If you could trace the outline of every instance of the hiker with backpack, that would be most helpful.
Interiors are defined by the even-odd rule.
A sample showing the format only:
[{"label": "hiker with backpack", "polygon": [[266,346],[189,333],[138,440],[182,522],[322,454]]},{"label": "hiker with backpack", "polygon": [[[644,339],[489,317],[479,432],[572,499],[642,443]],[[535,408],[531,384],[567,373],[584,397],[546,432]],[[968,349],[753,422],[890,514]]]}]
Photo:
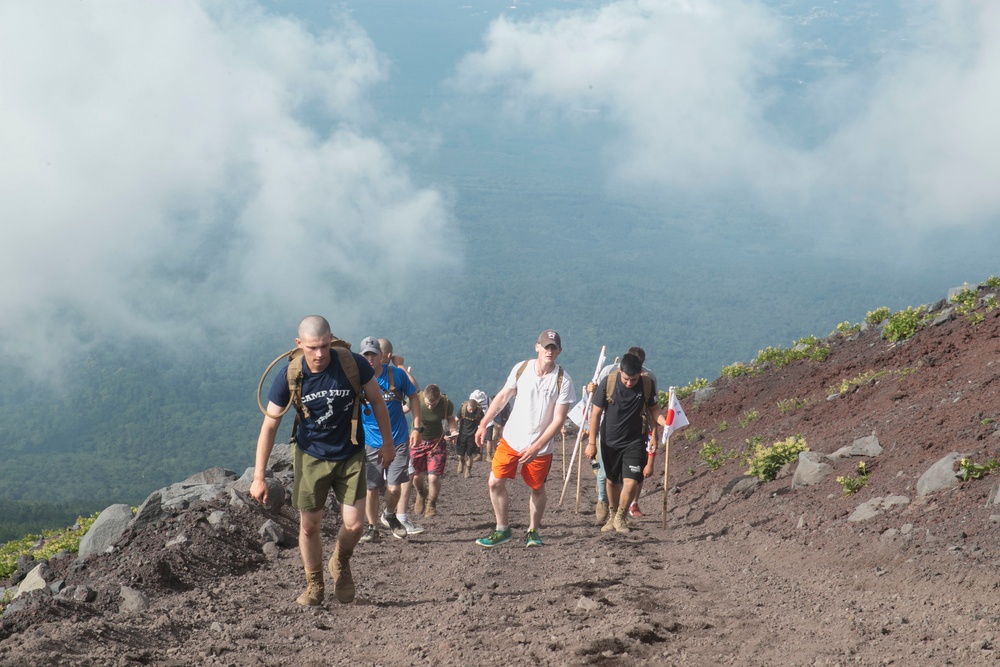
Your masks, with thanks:
[{"label": "hiker with backpack", "polygon": [[640,357],[627,352],[622,358],[618,369],[610,374],[604,384],[597,384],[591,409],[588,442],[584,455],[590,458],[597,456],[597,437],[600,432],[600,452],[607,478],[607,493],[609,504],[609,516],[601,530],[607,532],[629,533],[630,529],[627,521],[629,504],[636,496],[640,481],[652,474],[655,457],[655,439],[647,449],[648,425],[665,424],[664,413],[658,406],[655,382],[648,374],[644,374]]},{"label": "hiker with backpack", "polygon": [[[400,495],[397,505],[397,517],[402,525],[406,528],[408,536],[425,532],[423,527],[409,520],[407,510],[412,484],[408,477],[400,486]],[[402,356],[394,354],[393,344],[387,338],[379,338],[378,343],[383,353],[382,363],[403,370],[419,394],[420,389],[419,384],[411,373],[409,368],[405,366],[405,361]],[[407,404],[403,406],[403,414],[412,412],[411,407],[419,402],[419,398],[415,402],[412,398],[408,398]],[[412,474],[412,464],[408,465],[408,474]],[[415,427],[413,433],[417,432]],[[411,443],[411,454],[413,445]]]},{"label": "hiker with backpack", "polygon": [[295,601],[302,606],[322,605],[325,593],[321,532],[324,506],[331,488],[341,506],[342,522],[328,566],[337,600],[348,604],[355,599],[355,586],[349,561],[364,529],[365,487],[365,433],[358,415],[362,398],[367,398],[382,437],[382,446],[378,451],[378,462],[389,467],[395,455],[389,414],[371,366],[364,358],[350,351],[347,344],[333,337],[328,321],[314,314],[299,322],[295,349],[288,353],[289,363],[278,372],[271,386],[256,449],[254,476],[249,493],[260,502],[266,504],[268,494],[265,472],[282,417],[291,406],[295,408],[296,418],[290,439],[294,479],[292,504],[300,516],[299,547],[308,587]]},{"label": "hiker with backpack", "polygon": [[526,547],[541,547],[542,541],[538,532],[546,504],[545,484],[551,466],[554,438],[564,423],[570,407],[575,401],[575,392],[571,377],[555,362],[562,350],[559,333],[546,329],[539,336],[535,346],[537,357],[517,364],[513,367],[504,385],[487,411],[476,432],[475,440],[480,447],[487,439],[487,424],[516,396],[516,400],[492,460],[488,488],[496,519],[496,528],[487,536],[475,541],[482,547],[493,547],[512,540],[512,532],[508,519],[509,498],[506,485],[509,479],[515,479],[519,465],[522,477],[530,490],[528,531],[525,540]]},{"label": "hiker with backpack", "polygon": [[444,473],[447,455],[446,435],[457,433],[457,420],[454,414],[454,405],[446,395],[442,393],[436,384],[428,384],[420,394],[420,407],[422,418],[422,427],[416,429],[420,434],[419,442],[411,451],[412,483],[416,491],[415,512],[429,518],[436,515],[436,508],[441,488],[441,478]]},{"label": "hiker with backpack", "polygon": [[[420,401],[413,401],[419,392],[405,371],[397,367],[383,364],[383,352],[378,340],[373,337],[367,337],[361,342],[360,353],[371,365],[389,413],[395,450],[395,456],[388,468],[379,464],[378,455],[382,442],[380,430],[373,414],[365,413],[363,419],[365,429],[367,458],[366,475],[367,488],[366,513],[368,524],[361,538],[362,542],[378,541],[379,537],[378,523],[389,529],[394,537],[402,539],[408,536],[408,530],[397,516],[397,506],[400,499],[401,485],[409,480],[410,447],[416,444],[418,432],[410,429],[403,411],[403,401],[409,398],[412,409],[414,429],[421,425]],[[379,515],[379,494],[384,488],[385,511]]]},{"label": "hiker with backpack", "polygon": [[456,441],[456,453],[459,458],[458,473],[466,478],[470,478],[472,463],[480,451],[475,442],[475,433],[484,416],[484,412],[481,406],[474,398],[470,398],[460,408],[458,435]]},{"label": "hiker with backpack", "polygon": [[[603,526],[609,518],[609,506],[607,492],[607,480],[601,456],[600,436],[598,432],[598,439],[597,458],[591,460],[597,462],[596,473],[597,477],[596,486],[598,498],[595,507],[595,518],[597,525]],[[617,359],[614,363],[604,366],[599,373],[597,381],[588,383],[586,389],[589,394],[593,394],[596,387],[607,387],[607,382],[612,373],[618,371],[620,365]],[[645,352],[643,348],[634,345],[627,350],[625,354],[633,354],[639,358],[642,364],[642,373],[649,376],[655,387],[656,379],[655,374],[645,366]],[[628,508],[629,517],[638,518],[644,516],[637,503],[642,491],[644,481],[640,480],[635,495]],[[659,432],[658,427],[653,435],[654,440]]]}]

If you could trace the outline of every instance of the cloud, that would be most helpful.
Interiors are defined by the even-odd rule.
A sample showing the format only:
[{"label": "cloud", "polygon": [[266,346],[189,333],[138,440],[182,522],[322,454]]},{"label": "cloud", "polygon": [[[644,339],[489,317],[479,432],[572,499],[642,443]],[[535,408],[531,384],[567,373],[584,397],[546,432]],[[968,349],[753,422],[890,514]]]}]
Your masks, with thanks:
[{"label": "cloud", "polygon": [[[829,11],[784,17],[761,2],[730,0],[622,0],[591,8],[553,13],[524,22],[500,18],[489,27],[482,49],[463,58],[452,83],[470,96],[501,89],[507,114],[529,120],[554,115],[583,125],[598,120],[616,131],[605,148],[611,182],[687,194],[740,193],[789,220],[812,220],[818,229],[833,223],[925,230],[943,226],[973,226],[996,218],[1000,210],[1000,190],[993,186],[1000,175],[1000,132],[996,128],[1000,91],[993,83],[1000,74],[1000,5],[982,0],[946,0],[904,3],[890,33],[858,30],[858,21],[873,20],[863,15],[837,15],[850,9],[831,4]],[[844,38],[834,45],[805,32],[824,19]]]},{"label": "cloud", "polygon": [[[41,331],[82,342],[88,335],[161,335],[168,337],[255,326],[262,316],[287,319],[290,332],[300,315],[321,310],[349,323],[403,282],[398,277],[426,265],[448,264],[455,253],[447,239],[453,235],[448,203],[441,191],[417,186],[392,150],[376,137],[366,96],[386,77],[387,63],[361,28],[344,17],[323,35],[312,34],[299,22],[267,13],[251,1],[139,3],[123,1],[3,3],[0,11],[0,81],[0,145],[5,146],[0,168],[0,211],[5,237],[0,249],[0,355],[35,346]],[[393,261],[394,272],[380,270],[376,260]]]}]

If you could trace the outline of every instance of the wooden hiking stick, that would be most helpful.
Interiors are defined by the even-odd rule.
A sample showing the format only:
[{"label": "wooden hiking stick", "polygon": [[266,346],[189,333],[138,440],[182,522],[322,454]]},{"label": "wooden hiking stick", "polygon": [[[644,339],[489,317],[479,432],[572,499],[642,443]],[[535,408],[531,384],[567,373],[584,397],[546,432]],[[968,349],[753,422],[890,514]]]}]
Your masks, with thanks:
[{"label": "wooden hiking stick", "polygon": [[[581,447],[581,443],[583,432],[583,428],[581,425],[573,450],[570,460],[568,470],[566,470],[564,482],[559,502],[560,507],[562,505],[571,475],[573,463]],[[594,376],[593,381],[595,385],[601,369],[604,363],[606,346],[602,346]],[[583,417],[584,421],[587,419],[592,401],[593,393],[587,397],[584,408]],[[577,513],[579,510],[579,503],[577,500]]]},{"label": "wooden hiking stick", "polygon": [[575,510],[578,514],[580,510],[581,485],[582,481],[582,463],[583,457],[582,452],[577,461],[577,474],[576,491]]},{"label": "wooden hiking stick", "polygon": [[565,430],[562,433],[562,451],[561,474],[565,478],[566,453],[566,443]]},{"label": "wooden hiking stick", "polygon": [[670,437],[668,434],[663,445],[664,453],[664,465],[663,488],[663,505],[662,512],[661,529],[666,529],[668,504],[667,496],[668,494],[668,475],[669,461]]}]

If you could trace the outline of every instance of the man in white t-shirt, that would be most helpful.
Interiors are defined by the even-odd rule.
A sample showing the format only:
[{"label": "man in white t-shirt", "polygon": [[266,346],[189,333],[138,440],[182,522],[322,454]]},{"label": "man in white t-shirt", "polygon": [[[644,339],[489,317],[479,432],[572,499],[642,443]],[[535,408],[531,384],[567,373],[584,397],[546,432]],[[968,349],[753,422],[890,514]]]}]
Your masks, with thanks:
[{"label": "man in white t-shirt", "polygon": [[526,537],[526,547],[543,546],[538,531],[546,504],[545,483],[552,463],[553,439],[563,425],[570,407],[576,400],[572,379],[555,361],[562,349],[559,334],[551,329],[541,333],[535,346],[537,358],[519,363],[513,367],[503,387],[492,402],[476,432],[476,444],[482,446],[487,437],[487,424],[516,396],[515,403],[493,457],[488,486],[496,518],[496,528],[488,536],[475,541],[482,547],[493,547],[511,540],[512,533],[508,520],[509,497],[506,485],[508,479],[515,479],[519,465],[522,477],[530,489],[528,531]]}]

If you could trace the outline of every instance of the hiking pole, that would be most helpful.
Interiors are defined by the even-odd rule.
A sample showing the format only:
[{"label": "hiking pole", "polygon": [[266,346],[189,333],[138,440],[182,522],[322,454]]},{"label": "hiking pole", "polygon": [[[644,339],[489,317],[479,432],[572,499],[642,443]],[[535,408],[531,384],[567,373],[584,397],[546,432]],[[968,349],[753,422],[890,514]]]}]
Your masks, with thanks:
[{"label": "hiking pole", "polygon": [[582,464],[583,456],[581,455],[577,461],[577,476],[576,489],[575,512],[579,513],[580,509],[581,484],[582,482]]},{"label": "hiking pole", "polygon": [[668,391],[668,410],[665,421],[663,444],[664,454],[663,501],[661,524],[661,529],[665,530],[667,522],[668,498],[668,476],[671,427],[674,419],[674,412],[670,409],[674,400],[675,387],[671,386]]},{"label": "hiking pole", "polygon": [[[564,473],[565,477],[563,486],[558,505],[562,505],[572,472],[572,467],[578,452],[580,450],[583,432],[582,426],[578,432],[576,440],[571,456],[568,468]],[[602,346],[592,382],[596,385],[597,380],[604,363],[606,346]],[[590,394],[586,399],[583,415],[583,423],[586,423],[593,398],[593,394]]]},{"label": "hiking pole", "polygon": [[564,478],[565,476],[566,452],[566,439],[565,430],[563,430],[562,435],[562,451],[561,474]]}]

